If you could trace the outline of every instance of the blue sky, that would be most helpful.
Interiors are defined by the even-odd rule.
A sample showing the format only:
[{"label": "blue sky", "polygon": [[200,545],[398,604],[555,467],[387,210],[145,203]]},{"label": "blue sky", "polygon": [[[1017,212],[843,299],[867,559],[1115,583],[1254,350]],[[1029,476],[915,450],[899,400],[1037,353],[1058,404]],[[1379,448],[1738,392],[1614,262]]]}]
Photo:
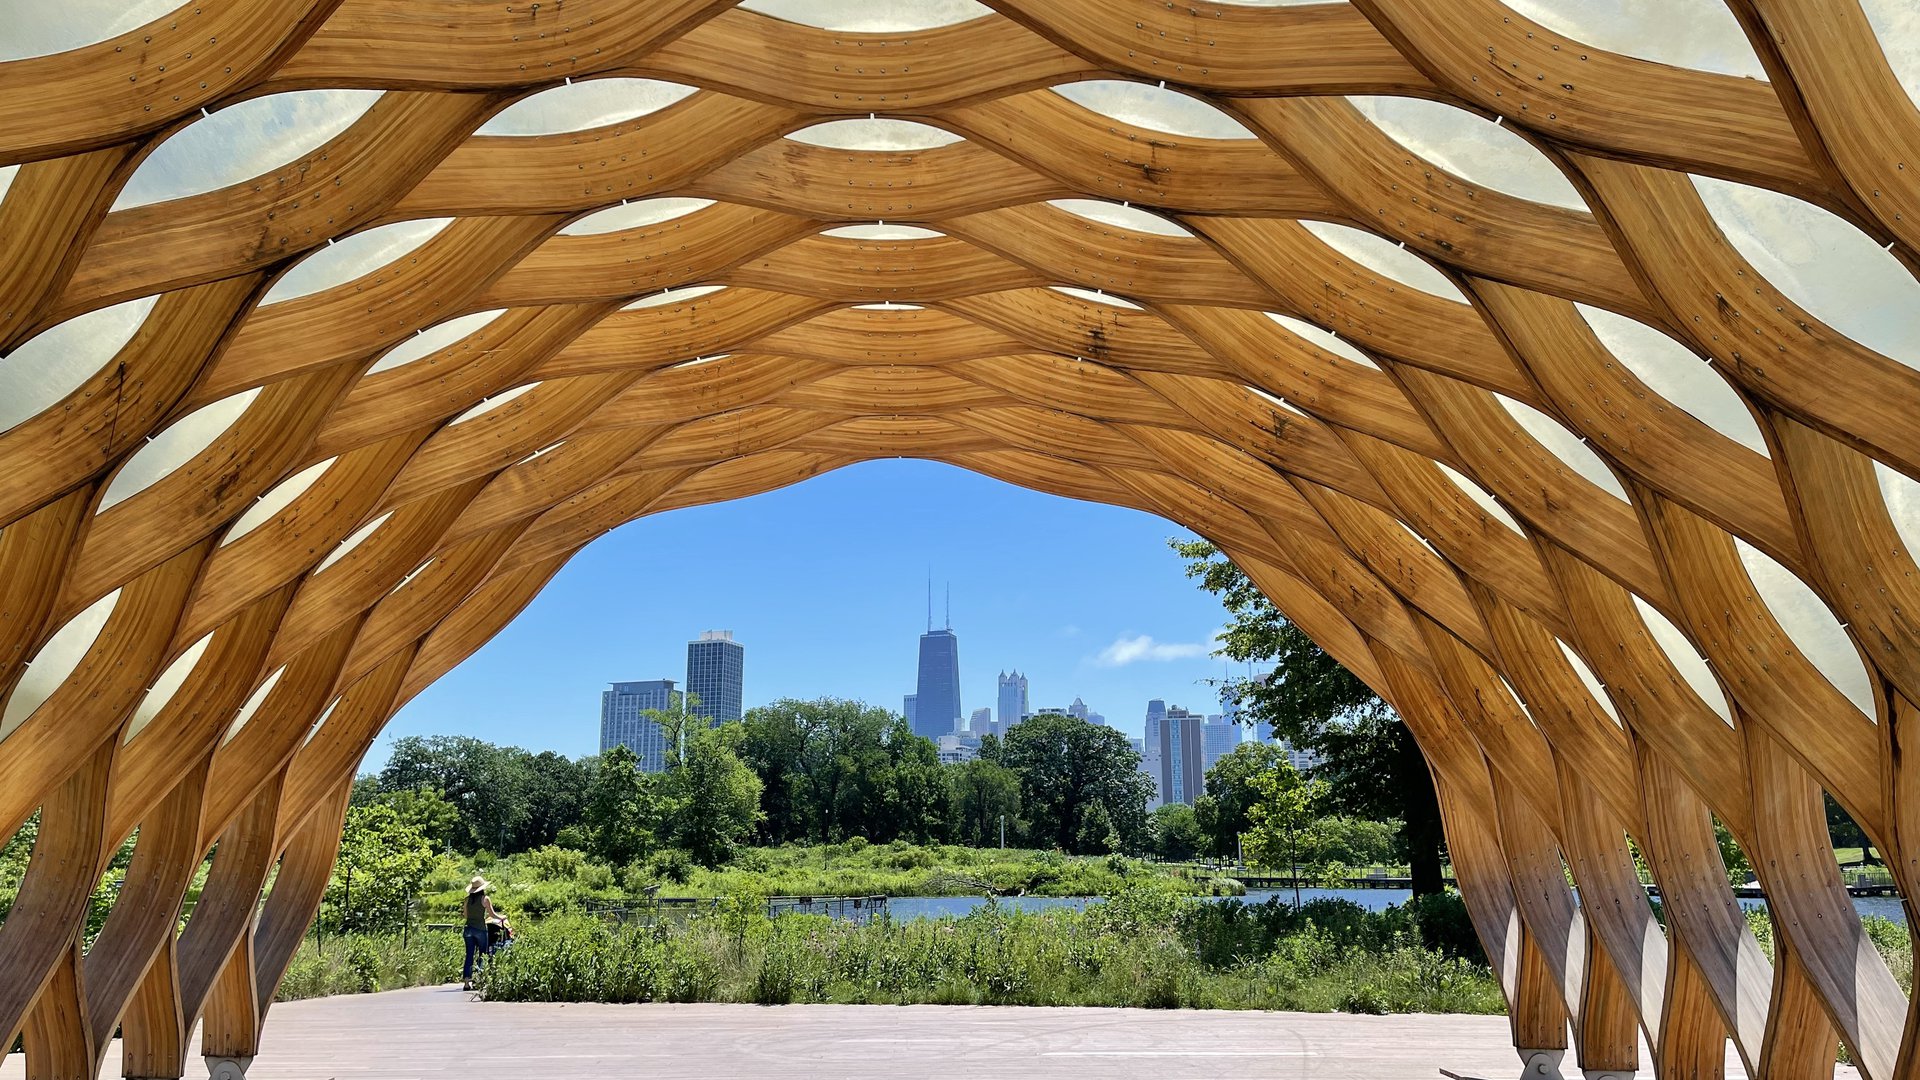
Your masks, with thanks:
[{"label": "blue sky", "polygon": [[1139,737],[1149,697],[1216,712],[1204,679],[1221,674],[1208,642],[1225,617],[1217,602],[1186,578],[1166,539],[1186,532],[1149,514],[1032,492],[946,465],[910,460],[864,463],[761,496],[648,517],[612,532],[581,552],[528,608],[492,642],[402,709],[370,753],[365,768],[378,768],[398,735],[463,733],[500,743],[577,755],[597,750],[598,694],[613,679],[684,678],[685,643],[704,629],[731,629],[745,646],[745,700],[749,707],[780,697],[853,696],[897,711],[913,685],[917,638],[925,627],[925,581],[932,567],[938,621],[944,584],[951,581],[965,712],[993,704],[996,673],[1016,667],[1030,675],[1032,706],[1067,705],[1076,694],[1128,735]]}]

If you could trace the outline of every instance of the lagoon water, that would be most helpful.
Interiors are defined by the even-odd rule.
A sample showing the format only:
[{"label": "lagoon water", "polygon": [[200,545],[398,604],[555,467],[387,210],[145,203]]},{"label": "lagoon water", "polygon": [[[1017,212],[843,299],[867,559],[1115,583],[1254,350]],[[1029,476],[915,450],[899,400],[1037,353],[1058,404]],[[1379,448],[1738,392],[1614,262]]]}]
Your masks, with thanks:
[{"label": "lagoon water", "polygon": [[[985,905],[989,899],[980,895],[952,897],[897,897],[888,902],[889,912],[894,919],[914,919],[964,916]],[[1340,889],[1308,888],[1299,890],[1300,900],[1335,899],[1350,900],[1371,912],[1408,901],[1411,895],[1408,890],[1384,889]],[[1051,897],[1022,896],[1000,898],[998,903],[1005,910],[1031,912],[1059,909],[1082,910],[1101,899],[1097,897]],[[1859,914],[1880,916],[1902,925],[1907,921],[1900,899],[1889,897],[1859,897],[1853,901]],[[1249,903],[1260,903],[1275,896],[1291,903],[1295,892],[1289,890],[1250,890],[1242,899]],[[1763,909],[1766,905],[1763,899],[1743,898],[1739,901],[1744,908]]]}]

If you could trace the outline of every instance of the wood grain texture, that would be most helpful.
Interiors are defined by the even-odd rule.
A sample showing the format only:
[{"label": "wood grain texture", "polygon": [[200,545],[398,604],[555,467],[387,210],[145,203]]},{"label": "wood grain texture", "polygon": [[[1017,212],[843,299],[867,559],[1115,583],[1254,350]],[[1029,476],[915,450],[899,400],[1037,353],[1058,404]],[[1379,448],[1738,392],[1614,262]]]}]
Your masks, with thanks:
[{"label": "wood grain texture", "polygon": [[[920,456],[1046,492],[1160,514],[1216,541],[1287,614],[1396,708],[1429,758],[1466,904],[1510,1003],[1516,1048],[1572,1048],[1571,1068],[1629,1069],[1643,1040],[1661,1076],[1719,1076],[1728,1038],[1751,1072],[1791,1080],[1828,1075],[1839,1039],[1872,1078],[1916,1072],[1920,1015],[1870,948],[1823,848],[1822,791],[1859,820],[1909,896],[1920,886],[1920,778],[1906,750],[1920,726],[1920,574],[1876,469],[1920,479],[1920,375],[1809,314],[1728,242],[1686,173],[1762,186],[1828,210],[1920,267],[1920,119],[1856,0],[1729,0],[1769,78],[1741,79],[1628,57],[1572,39],[1490,0],[1377,0],[1273,7],[1145,0],[994,0],[980,19],[902,33],[821,30],[711,0],[478,7],[455,0],[246,0],[183,7],[131,32],[67,52],[0,63],[0,165],[22,164],[0,202],[0,349],[128,299],[155,298],[130,340],[39,392],[50,404],[0,431],[0,709],[0,828],[43,813],[26,889],[0,929],[0,1018],[24,1033],[36,1076],[86,1071],[120,1025],[128,1076],[178,1075],[192,1023],[205,1016],[212,1050],[246,1058],[329,874],[350,778],[393,712],[495,636],[587,542],[640,516],[764,492],[875,457]],[[333,139],[236,182],[153,205],[111,209],[134,170],[211,109],[317,87],[387,91]],[[1488,185],[1472,159],[1431,160],[1372,123],[1346,94],[1409,94],[1500,122],[1570,180],[1585,209],[1544,205]],[[1688,351],[1752,414],[1765,451],[1744,446],[1637,376],[1576,305],[1633,317]],[[692,88],[665,109],[528,137],[477,133],[503,109],[598,78],[657,78]],[[1861,657],[1871,702],[1809,656],[1748,566],[1756,551],[1800,579]],[[409,253],[294,299],[261,302],[293,265],[369,228],[451,218]],[[104,491],[148,442],[203,406],[252,391],[248,407],[151,483],[107,505]],[[1054,90],[1093,79],[1187,97],[1209,137],[1156,130],[1151,108],[1108,117]],[[842,149],[790,137],[823,120],[906,119],[958,139],[926,149]],[[1716,819],[1749,855],[1772,899],[1779,962],[1767,963],[1725,880]],[[98,940],[79,951],[81,910],[107,852],[138,826],[135,864]],[[1422,289],[1307,220],[1369,231],[1447,280]],[[659,197],[688,199],[624,229],[572,228],[593,213]],[[397,364],[389,353],[447,320],[486,313],[485,324]],[[179,932],[180,893],[218,840],[207,896]],[[70,656],[64,626],[109,594],[113,612]],[[1636,849],[1663,891],[1664,924],[1637,882]],[[828,231],[874,221],[918,227],[909,237]]]}]

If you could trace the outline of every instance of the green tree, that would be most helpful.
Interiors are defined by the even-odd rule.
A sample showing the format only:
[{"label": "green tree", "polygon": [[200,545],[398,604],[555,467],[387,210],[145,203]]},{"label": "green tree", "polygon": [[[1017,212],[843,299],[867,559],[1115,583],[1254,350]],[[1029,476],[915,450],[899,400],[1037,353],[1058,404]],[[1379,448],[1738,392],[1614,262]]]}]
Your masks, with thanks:
[{"label": "green tree", "polygon": [[783,699],[749,711],[742,722],[745,733],[739,754],[760,779],[766,793],[761,837],[772,844],[806,839],[826,844],[857,835],[881,843],[900,837],[938,837],[946,832],[945,785],[932,783],[939,756],[931,742],[911,733],[902,720],[887,710],[848,700],[824,698],[812,701]]},{"label": "green tree", "polygon": [[652,778],[640,771],[638,760],[631,748],[618,743],[601,755],[585,794],[580,823],[588,852],[611,866],[626,866],[644,857],[655,848],[660,809]]},{"label": "green tree", "polygon": [[435,852],[449,851],[464,827],[457,808],[433,788],[422,788],[379,793],[371,805],[390,807],[401,822],[414,828]]},{"label": "green tree", "polygon": [[955,821],[955,838],[957,842],[978,847],[994,847],[1000,843],[1002,820],[1005,824],[1007,837],[1018,843],[1025,827],[1021,817],[1020,779],[1016,773],[992,761],[976,759],[950,767],[949,775]]},{"label": "green tree", "polygon": [[1020,778],[1022,804],[1028,817],[1030,842],[1076,854],[1143,849],[1146,838],[1145,804],[1151,792],[1151,781],[1138,770],[1139,756],[1120,732],[1070,716],[1043,713],[1022,721],[1005,735],[1000,762]]},{"label": "green tree", "polygon": [[1286,619],[1243,572],[1207,541],[1171,541],[1170,546],[1188,562],[1187,574],[1221,599],[1230,617],[1219,654],[1240,662],[1273,663],[1273,670],[1263,677],[1225,680],[1222,691],[1248,721],[1264,721],[1296,749],[1318,751],[1324,762],[1313,771],[1326,784],[1328,809],[1373,820],[1400,822],[1399,845],[1411,868],[1413,893],[1420,895],[1442,891],[1443,838],[1438,805],[1427,764],[1410,732],[1380,697],[1320,648],[1304,631]]},{"label": "green tree", "polygon": [[1233,751],[1219,759],[1205,774],[1205,795],[1196,801],[1197,824],[1205,833],[1205,851],[1217,857],[1228,858],[1238,856],[1241,837],[1252,827],[1251,810],[1258,796],[1254,779],[1287,759],[1277,746],[1255,742],[1237,744]]},{"label": "green tree", "polygon": [[392,805],[378,803],[349,809],[334,871],[322,901],[328,906],[321,918],[335,930],[392,932],[406,925],[412,898],[419,892],[435,862],[434,850],[416,823],[404,820]]},{"label": "green tree", "polygon": [[1326,782],[1305,777],[1283,758],[1273,768],[1259,774],[1252,780],[1257,796],[1251,811],[1252,827],[1247,836],[1245,847],[1248,858],[1255,866],[1288,867],[1294,880],[1296,906],[1300,901],[1299,888],[1302,866],[1312,868],[1322,860],[1312,829],[1327,793]]},{"label": "green tree", "polygon": [[1164,804],[1153,811],[1148,820],[1149,851],[1160,858],[1175,861],[1192,859],[1210,839],[1202,832],[1195,808],[1179,803]]},{"label": "green tree", "polygon": [[668,820],[675,842],[703,866],[720,866],[730,860],[739,846],[750,841],[760,815],[761,781],[735,752],[745,736],[738,723],[709,724],[701,717],[656,715],[668,732],[668,768],[665,775]]}]

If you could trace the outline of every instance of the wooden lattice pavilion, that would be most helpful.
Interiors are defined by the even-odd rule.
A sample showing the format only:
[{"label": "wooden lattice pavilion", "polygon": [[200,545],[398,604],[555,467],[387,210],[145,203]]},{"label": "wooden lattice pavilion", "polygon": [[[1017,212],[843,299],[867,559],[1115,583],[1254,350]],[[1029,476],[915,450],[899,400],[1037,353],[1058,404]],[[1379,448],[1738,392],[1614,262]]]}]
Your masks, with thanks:
[{"label": "wooden lattice pavilion", "polygon": [[[1836,221],[1904,275],[1920,264],[1920,113],[1857,0],[1726,0],[1763,77],[1718,73],[1611,52],[1489,0],[1358,0],[1302,6],[1230,6],[1198,0],[991,0],[976,18],[909,31],[829,30],[711,0],[197,0],[114,37],[1,64],[0,268],[0,837],[41,814],[27,881],[0,929],[0,1033],[23,1032],[31,1076],[93,1077],[117,1028],[127,1077],[179,1077],[195,1021],[221,1071],[245,1068],[279,979],[322,897],[358,759],[393,712],[502,628],[584,544],[637,516],[764,491],[872,457],[927,457],[1035,489],[1156,512],[1217,541],[1291,618],[1397,708],[1432,764],[1459,883],[1505,990],[1522,1059],[1631,1074],[1643,1036],[1661,1076],[1718,1077],[1728,1037],[1755,1076],[1826,1077],[1842,1041],[1867,1077],[1920,1076],[1920,1021],[1861,927],[1829,848],[1823,791],[1864,829],[1909,897],[1920,882],[1920,640],[1920,577],[1897,492],[1920,475],[1920,357],[1825,321],[1744,242],[1702,191],[1729,185]],[[381,93],[320,141],[208,188],[144,201],[126,196],[175,145],[235,169],[252,160],[218,124],[337,90]],[[1381,123],[1376,99],[1406,99],[1495,133],[1573,193],[1560,203],[1513,191],[1464,156],[1444,166]],[[488,133],[508,109],[616,86],[681,86],[661,108],[547,134]],[[1742,920],[1715,841],[1716,817],[1751,858],[1775,916],[1771,963]],[[1073,89],[1176,96],[1219,129],[1151,130]],[[81,933],[105,860],[137,828],[134,863],[97,939]],[[940,137],[874,146],[808,136],[823,122],[851,119]],[[176,933],[184,887],[217,841],[205,896]],[[1629,838],[1658,878],[1663,923],[1637,879]],[[1685,398],[1684,385],[1732,405],[1732,422]]]}]

